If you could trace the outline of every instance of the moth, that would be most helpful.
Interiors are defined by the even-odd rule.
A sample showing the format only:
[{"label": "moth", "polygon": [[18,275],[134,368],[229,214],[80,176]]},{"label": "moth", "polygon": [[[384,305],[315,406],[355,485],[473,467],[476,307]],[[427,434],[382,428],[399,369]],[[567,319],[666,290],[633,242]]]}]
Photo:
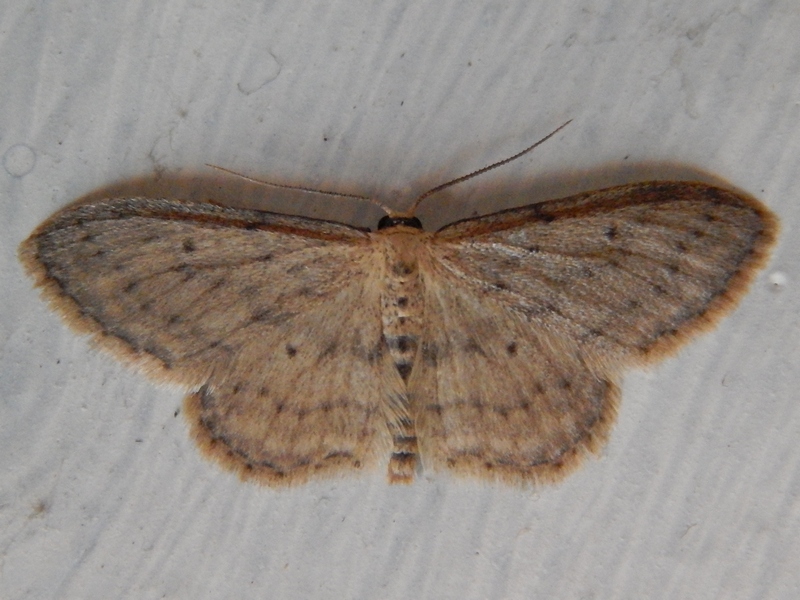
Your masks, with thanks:
[{"label": "moth", "polygon": [[[618,410],[620,376],[626,368],[649,364],[674,352],[695,333],[709,328],[741,298],[777,238],[777,219],[758,200],[700,182],[651,181],[598,190],[456,222],[427,233],[412,212],[387,214],[374,232],[323,220],[168,199],[116,198],[68,206],[43,223],[19,248],[20,259],[52,307],[76,330],[156,379],[181,384],[190,390],[183,404],[194,438],[206,455],[247,479],[278,486],[384,465],[391,483],[409,483],[422,468],[514,484],[556,482],[605,443]],[[517,155],[436,188],[418,199],[503,164],[538,145],[542,140]]]}]

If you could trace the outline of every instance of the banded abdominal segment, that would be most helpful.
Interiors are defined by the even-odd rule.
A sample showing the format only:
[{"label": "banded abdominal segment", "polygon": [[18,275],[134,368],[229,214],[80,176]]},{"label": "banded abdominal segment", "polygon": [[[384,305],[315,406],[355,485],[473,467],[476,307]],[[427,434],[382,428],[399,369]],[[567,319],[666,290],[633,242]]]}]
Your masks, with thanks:
[{"label": "banded abdominal segment", "polygon": [[[381,298],[382,320],[384,339],[395,366],[404,383],[408,382],[416,360],[424,313],[422,280],[419,271],[418,256],[419,230],[402,223],[382,230],[377,234],[385,240],[382,248],[386,276]],[[389,421],[393,441],[393,449],[389,464],[389,479],[394,482],[412,482],[417,467],[418,459],[418,447],[414,423],[408,411],[408,398],[404,397],[401,403],[406,409],[405,414]]]}]

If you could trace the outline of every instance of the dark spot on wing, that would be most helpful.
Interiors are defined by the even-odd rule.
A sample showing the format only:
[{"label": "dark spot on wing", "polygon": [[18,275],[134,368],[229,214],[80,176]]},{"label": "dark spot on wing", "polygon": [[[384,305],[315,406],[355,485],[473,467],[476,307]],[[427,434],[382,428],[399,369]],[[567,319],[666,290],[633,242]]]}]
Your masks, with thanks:
[{"label": "dark spot on wing", "polygon": [[484,351],[473,337],[469,337],[464,345],[464,349],[467,353],[474,354],[478,354],[485,357],[486,355]]},{"label": "dark spot on wing", "polygon": [[314,288],[308,286],[304,286],[297,290],[297,294],[303,297],[312,297],[317,295]]},{"label": "dark spot on wing", "polygon": [[667,291],[664,287],[659,284],[653,284],[652,287],[653,292],[657,294],[658,295],[666,295]]},{"label": "dark spot on wing", "polygon": [[258,310],[251,315],[251,322],[255,323],[269,320],[273,315],[271,310],[263,308]]},{"label": "dark spot on wing", "polygon": [[188,238],[183,241],[182,248],[184,252],[190,253],[196,251],[196,246],[194,241],[192,238]]},{"label": "dark spot on wing", "polygon": [[338,345],[335,341],[328,342],[320,353],[318,357],[318,361],[335,355]]},{"label": "dark spot on wing", "polygon": [[285,348],[286,353],[288,357],[293,358],[297,353],[297,348],[296,348],[290,344],[287,344]]}]

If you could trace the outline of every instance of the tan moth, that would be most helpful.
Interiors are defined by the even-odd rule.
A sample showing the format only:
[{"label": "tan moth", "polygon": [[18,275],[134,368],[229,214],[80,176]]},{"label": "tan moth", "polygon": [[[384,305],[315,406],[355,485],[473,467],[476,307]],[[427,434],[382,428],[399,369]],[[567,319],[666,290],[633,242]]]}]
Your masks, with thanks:
[{"label": "tan moth", "polygon": [[[756,199],[698,182],[653,181],[594,191],[456,222],[435,232],[424,232],[414,213],[389,213],[372,232],[333,222],[168,199],[114,198],[69,206],[46,221],[20,246],[20,259],[52,305],[72,327],[156,379],[177,382],[191,390],[184,402],[193,435],[204,452],[240,475],[270,485],[286,485],[387,463],[390,482],[411,482],[420,467],[512,483],[557,481],[605,443],[617,411],[620,377],[625,368],[648,364],[673,352],[694,333],[712,325],[738,301],[766,259],[777,234],[777,219]],[[433,189],[417,200],[518,157],[543,141],[515,156]]]}]

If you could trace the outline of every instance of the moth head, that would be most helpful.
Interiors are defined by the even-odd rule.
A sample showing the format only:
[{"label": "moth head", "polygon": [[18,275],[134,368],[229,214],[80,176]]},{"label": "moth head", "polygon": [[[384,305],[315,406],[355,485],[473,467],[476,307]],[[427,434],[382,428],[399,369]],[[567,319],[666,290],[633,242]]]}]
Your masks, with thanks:
[{"label": "moth head", "polygon": [[394,214],[388,214],[379,220],[377,227],[378,231],[392,227],[403,226],[422,230],[422,223],[417,217]]}]

